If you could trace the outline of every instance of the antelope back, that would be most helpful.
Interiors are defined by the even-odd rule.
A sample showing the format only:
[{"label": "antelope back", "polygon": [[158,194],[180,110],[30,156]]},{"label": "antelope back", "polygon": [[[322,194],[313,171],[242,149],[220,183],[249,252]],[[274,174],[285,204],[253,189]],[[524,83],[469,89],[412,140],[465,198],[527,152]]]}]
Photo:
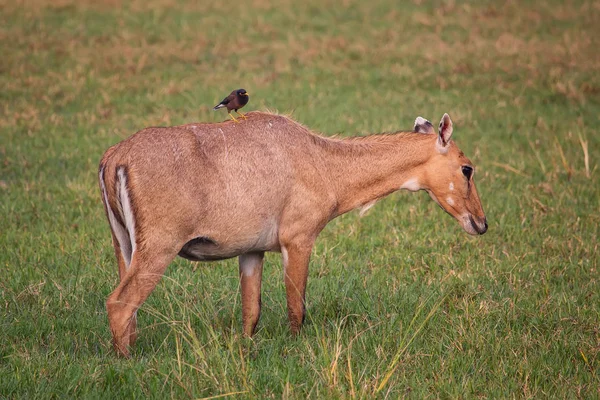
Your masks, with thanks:
[{"label": "antelope back", "polygon": [[[311,155],[298,150],[314,146],[314,135],[306,128],[283,116],[255,112],[248,114],[248,120],[241,124],[230,122],[207,124],[194,124],[162,128],[147,128],[107,150],[100,164],[100,187],[111,227],[128,263],[135,248],[160,245],[166,248],[182,249],[181,256],[196,260],[212,260],[232,257],[248,251],[265,251],[278,250],[278,218],[287,203],[293,182],[297,181],[299,173],[295,165],[311,163]],[[300,173],[307,174],[307,169],[300,169]]]}]

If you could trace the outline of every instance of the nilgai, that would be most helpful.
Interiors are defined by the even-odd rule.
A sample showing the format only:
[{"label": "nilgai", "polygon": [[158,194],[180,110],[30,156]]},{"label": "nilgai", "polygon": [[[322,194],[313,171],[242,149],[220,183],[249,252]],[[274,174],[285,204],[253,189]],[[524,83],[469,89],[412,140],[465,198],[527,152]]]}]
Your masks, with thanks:
[{"label": "nilgai", "polygon": [[424,190],[471,235],[484,234],[488,226],[473,179],[474,166],[451,139],[453,128],[448,114],[442,117],[437,134],[430,122],[420,117],[415,122],[414,131],[346,138],[330,138],[321,136],[288,117],[265,112],[250,112],[242,125],[232,122],[191,124],[172,127],[153,127],[142,130],[106,151],[99,166],[99,182],[119,269],[120,283],[107,299],[107,310],[115,349],[120,355],[129,356],[129,350],[136,338],[136,312],[155,287],[169,264],[177,255],[195,261],[221,260],[238,256],[241,285],[243,333],[249,336],[253,334],[260,315],[263,258],[266,251],[282,253],[289,322],[293,333],[300,331],[305,315],[305,293],[310,255],[315,239],[328,222],[340,215],[357,208],[366,209],[385,196],[400,189],[412,191]]}]

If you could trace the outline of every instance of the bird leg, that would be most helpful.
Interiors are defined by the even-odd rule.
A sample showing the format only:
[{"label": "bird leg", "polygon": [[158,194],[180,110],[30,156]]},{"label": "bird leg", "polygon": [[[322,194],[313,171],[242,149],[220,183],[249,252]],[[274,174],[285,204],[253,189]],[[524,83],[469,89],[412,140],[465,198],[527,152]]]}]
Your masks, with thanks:
[{"label": "bird leg", "polygon": [[228,113],[230,117],[231,117],[234,122],[239,123],[239,122],[231,113],[230,111],[229,113]]},{"label": "bird leg", "polygon": [[235,110],[237,114],[239,114],[243,119],[247,119],[246,115],[243,114],[236,110]]}]

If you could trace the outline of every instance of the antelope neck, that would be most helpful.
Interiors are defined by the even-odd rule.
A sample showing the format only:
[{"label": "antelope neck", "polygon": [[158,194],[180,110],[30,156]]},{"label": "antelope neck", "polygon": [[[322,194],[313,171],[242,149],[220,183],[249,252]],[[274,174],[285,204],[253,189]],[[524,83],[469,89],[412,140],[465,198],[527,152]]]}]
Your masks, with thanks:
[{"label": "antelope neck", "polygon": [[338,203],[336,216],[373,202],[389,194],[402,188],[417,190],[422,187],[422,165],[433,155],[429,149],[435,149],[436,135],[429,135],[406,132],[393,133],[338,140],[333,146],[327,148],[327,162],[328,174],[331,178],[331,186]]}]

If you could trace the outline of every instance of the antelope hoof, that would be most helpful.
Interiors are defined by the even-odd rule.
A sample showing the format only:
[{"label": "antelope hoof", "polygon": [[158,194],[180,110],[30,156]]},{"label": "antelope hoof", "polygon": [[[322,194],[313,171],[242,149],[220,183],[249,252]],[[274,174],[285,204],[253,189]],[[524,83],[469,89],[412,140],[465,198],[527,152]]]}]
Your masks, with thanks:
[{"label": "antelope hoof", "polygon": [[114,350],[118,356],[124,358],[128,359],[131,358],[130,352],[129,350],[129,346],[123,338],[117,339],[114,335],[113,338],[113,346]]},{"label": "antelope hoof", "polygon": [[303,318],[294,319],[290,321],[290,327],[292,335],[295,336],[299,335],[301,331],[304,321],[304,316],[301,317]]}]

